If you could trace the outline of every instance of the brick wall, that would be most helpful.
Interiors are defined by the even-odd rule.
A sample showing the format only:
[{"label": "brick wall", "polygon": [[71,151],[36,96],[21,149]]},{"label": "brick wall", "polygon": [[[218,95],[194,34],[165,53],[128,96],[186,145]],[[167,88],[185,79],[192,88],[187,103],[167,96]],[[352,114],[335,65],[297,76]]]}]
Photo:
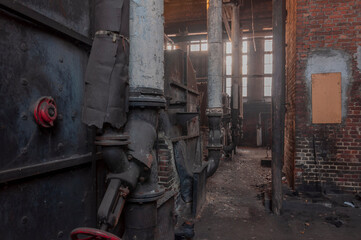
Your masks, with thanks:
[{"label": "brick wall", "polygon": [[285,125],[284,148],[284,165],[283,170],[286,176],[288,183],[291,187],[294,187],[294,166],[295,144],[295,94],[296,72],[296,17],[297,17],[296,13],[297,1],[295,0],[287,0],[286,3],[287,14],[286,29],[286,93],[286,106]]},{"label": "brick wall", "polygon": [[[295,156],[295,183],[297,189],[304,190],[361,192],[361,76],[360,72],[361,60],[361,0],[297,0],[297,9],[296,42],[297,46],[296,65],[296,133]],[[307,80],[307,70],[310,65],[308,59],[319,53],[325,53],[331,56],[342,55],[346,59],[336,63],[336,67],[340,64],[345,64],[346,74],[350,74],[347,81],[343,81],[343,108],[344,112],[341,124],[312,124],[310,90]],[[317,62],[314,64],[323,64]]]}]

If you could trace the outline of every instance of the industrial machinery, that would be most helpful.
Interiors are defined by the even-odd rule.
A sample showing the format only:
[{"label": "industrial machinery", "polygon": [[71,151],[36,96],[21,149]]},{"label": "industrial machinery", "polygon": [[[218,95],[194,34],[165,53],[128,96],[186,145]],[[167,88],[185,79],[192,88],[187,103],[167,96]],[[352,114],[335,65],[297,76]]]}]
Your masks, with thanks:
[{"label": "industrial machinery", "polygon": [[[2,54],[0,69],[1,84],[0,89],[0,143],[3,147],[0,152],[0,215],[2,239],[67,239],[135,239],[146,239],[169,240],[174,238],[174,216],[178,216],[178,226],[185,219],[190,219],[197,215],[205,199],[205,185],[207,176],[211,176],[217,169],[221,155],[221,142],[220,117],[222,113],[217,106],[208,113],[211,128],[207,147],[202,144],[199,122],[200,101],[194,69],[188,55],[180,50],[164,52],[162,24],[151,23],[154,19],[163,23],[163,1],[143,1],[142,6],[126,0],[64,1],[61,7],[49,5],[44,1],[29,0],[23,2],[3,0],[0,4],[0,50]],[[210,158],[204,162],[202,150],[208,148]],[[150,43],[152,48],[144,49]]]}]

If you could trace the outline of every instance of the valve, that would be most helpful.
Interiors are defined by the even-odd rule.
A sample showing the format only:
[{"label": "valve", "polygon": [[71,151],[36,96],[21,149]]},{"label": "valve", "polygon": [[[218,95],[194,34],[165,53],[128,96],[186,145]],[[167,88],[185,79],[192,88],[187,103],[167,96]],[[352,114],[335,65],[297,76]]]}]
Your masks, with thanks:
[{"label": "valve", "polygon": [[38,99],[36,103],[35,102],[34,115],[35,121],[41,126],[45,128],[53,127],[54,123],[54,122],[57,117],[57,108],[54,99],[51,97],[40,97],[42,98]]},{"label": "valve", "polygon": [[77,228],[73,230],[70,235],[72,240],[121,240],[120,238],[108,232],[93,228]]}]

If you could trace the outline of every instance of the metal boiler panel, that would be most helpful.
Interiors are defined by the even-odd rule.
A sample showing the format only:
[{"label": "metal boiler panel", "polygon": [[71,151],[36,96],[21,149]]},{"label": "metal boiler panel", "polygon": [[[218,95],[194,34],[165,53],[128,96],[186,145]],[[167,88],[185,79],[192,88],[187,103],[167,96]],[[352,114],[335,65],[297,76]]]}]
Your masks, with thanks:
[{"label": "metal boiler panel", "polygon": [[[0,6],[0,143],[0,223],[0,234],[2,239],[67,239],[71,230],[79,225],[96,226],[97,193],[97,178],[100,185],[103,185],[101,168],[98,178],[93,142],[94,132],[81,123],[81,111],[84,83],[84,74],[88,58],[90,23],[90,1],[35,1],[27,0],[20,3],[12,1],[1,1]],[[45,96],[53,98],[56,104],[57,116],[53,126],[46,128],[37,124],[34,119],[34,105],[38,99]]]}]

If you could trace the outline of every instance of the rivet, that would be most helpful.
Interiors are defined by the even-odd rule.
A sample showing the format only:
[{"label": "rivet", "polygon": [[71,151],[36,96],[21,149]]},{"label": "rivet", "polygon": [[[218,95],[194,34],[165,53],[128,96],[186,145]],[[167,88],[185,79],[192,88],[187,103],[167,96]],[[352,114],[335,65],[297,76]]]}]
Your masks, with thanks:
[{"label": "rivet", "polygon": [[22,225],[23,224],[26,224],[28,221],[28,217],[27,216],[23,216],[21,220]]},{"label": "rivet", "polygon": [[58,238],[62,238],[64,235],[63,231],[59,231],[57,236]]},{"label": "rivet", "polygon": [[22,85],[25,86],[29,85],[28,84],[28,80],[25,78],[21,78],[21,80],[20,80]]},{"label": "rivet", "polygon": [[26,43],[21,43],[20,48],[21,50],[25,52],[26,50],[27,52],[27,47]]},{"label": "rivet", "polygon": [[26,120],[28,119],[26,118],[28,118],[26,113],[24,112],[22,112],[21,115],[21,119]]},{"label": "rivet", "polygon": [[63,143],[59,143],[57,146],[58,151],[62,150],[64,146],[64,144]]},{"label": "rivet", "polygon": [[28,150],[27,149],[26,147],[25,147],[20,150],[20,151],[22,155],[26,154]]}]

